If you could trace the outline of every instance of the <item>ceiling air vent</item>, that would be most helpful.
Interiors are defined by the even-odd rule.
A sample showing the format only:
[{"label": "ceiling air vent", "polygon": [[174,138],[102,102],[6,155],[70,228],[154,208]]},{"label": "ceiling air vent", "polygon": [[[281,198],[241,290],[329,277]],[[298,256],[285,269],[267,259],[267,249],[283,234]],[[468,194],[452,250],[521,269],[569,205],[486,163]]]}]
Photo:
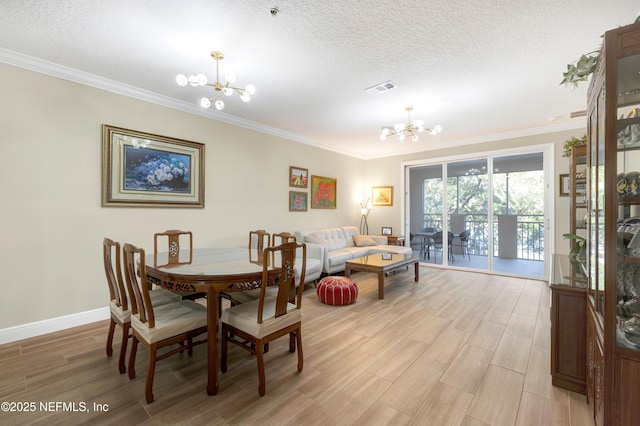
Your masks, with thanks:
[{"label": "ceiling air vent", "polygon": [[381,83],[365,89],[365,92],[372,94],[375,94],[384,92],[393,89],[397,87],[397,85],[391,81],[387,81],[382,83]]}]

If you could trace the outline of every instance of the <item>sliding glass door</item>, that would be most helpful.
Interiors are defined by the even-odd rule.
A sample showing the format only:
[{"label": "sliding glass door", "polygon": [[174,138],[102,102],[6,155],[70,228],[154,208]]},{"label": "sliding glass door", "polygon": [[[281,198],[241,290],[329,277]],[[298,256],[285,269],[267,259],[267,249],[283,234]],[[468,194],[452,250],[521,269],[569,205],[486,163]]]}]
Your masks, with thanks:
[{"label": "sliding glass door", "polygon": [[544,152],[505,155],[458,159],[406,166],[406,176],[407,198],[406,202],[407,222],[414,252],[420,255],[422,262],[457,268],[492,271],[508,274],[541,277],[545,276],[545,192]]}]

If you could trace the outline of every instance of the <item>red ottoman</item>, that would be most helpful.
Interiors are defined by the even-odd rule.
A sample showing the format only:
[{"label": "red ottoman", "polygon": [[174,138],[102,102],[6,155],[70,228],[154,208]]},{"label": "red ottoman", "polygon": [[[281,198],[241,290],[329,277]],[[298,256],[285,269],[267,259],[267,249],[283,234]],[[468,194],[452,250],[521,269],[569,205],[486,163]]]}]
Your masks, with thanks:
[{"label": "red ottoman", "polygon": [[356,282],[347,277],[339,276],[328,276],[321,279],[317,287],[317,293],[320,300],[323,303],[336,306],[347,305],[355,302],[357,298],[358,290]]}]

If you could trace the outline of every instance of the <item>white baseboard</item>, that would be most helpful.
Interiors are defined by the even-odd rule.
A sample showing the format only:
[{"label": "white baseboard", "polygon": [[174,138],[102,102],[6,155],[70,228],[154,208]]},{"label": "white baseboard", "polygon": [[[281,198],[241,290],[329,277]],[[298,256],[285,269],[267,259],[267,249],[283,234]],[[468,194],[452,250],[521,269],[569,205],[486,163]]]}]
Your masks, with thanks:
[{"label": "white baseboard", "polygon": [[0,329],[0,344],[12,342],[49,333],[98,321],[109,319],[110,315],[109,308],[105,307],[97,309],[45,320],[2,329]]}]

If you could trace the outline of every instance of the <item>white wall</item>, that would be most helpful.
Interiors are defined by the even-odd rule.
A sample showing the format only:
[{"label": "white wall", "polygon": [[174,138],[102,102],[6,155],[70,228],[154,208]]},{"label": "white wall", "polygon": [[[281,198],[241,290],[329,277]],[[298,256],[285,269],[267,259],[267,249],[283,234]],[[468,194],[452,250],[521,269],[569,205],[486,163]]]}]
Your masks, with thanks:
[{"label": "white wall", "polygon": [[[153,233],[169,229],[193,230],[195,246],[244,246],[249,229],[263,228],[273,231],[292,231],[296,229],[359,224],[360,216],[355,193],[370,193],[371,186],[394,186],[393,207],[374,207],[369,217],[370,234],[379,233],[382,226],[391,226],[396,234],[401,231],[401,162],[406,161],[499,149],[513,144],[524,145],[555,142],[560,154],[562,143],[570,136],[581,132],[566,132],[389,158],[364,161],[101,90],[0,63],[0,159],[0,192],[2,199],[1,216],[3,243],[0,247],[1,270],[0,330],[106,307],[108,298],[102,262],[101,243],[104,236],[152,249]],[[110,125],[204,143],[206,147],[206,205],[205,209],[119,208],[101,206],[101,124]],[[290,165],[308,168],[311,174],[337,178],[337,209],[291,213],[288,209],[288,174]],[[561,235],[568,227],[566,198],[556,204],[556,234]],[[568,161],[557,160],[557,174],[568,171]]]}]

